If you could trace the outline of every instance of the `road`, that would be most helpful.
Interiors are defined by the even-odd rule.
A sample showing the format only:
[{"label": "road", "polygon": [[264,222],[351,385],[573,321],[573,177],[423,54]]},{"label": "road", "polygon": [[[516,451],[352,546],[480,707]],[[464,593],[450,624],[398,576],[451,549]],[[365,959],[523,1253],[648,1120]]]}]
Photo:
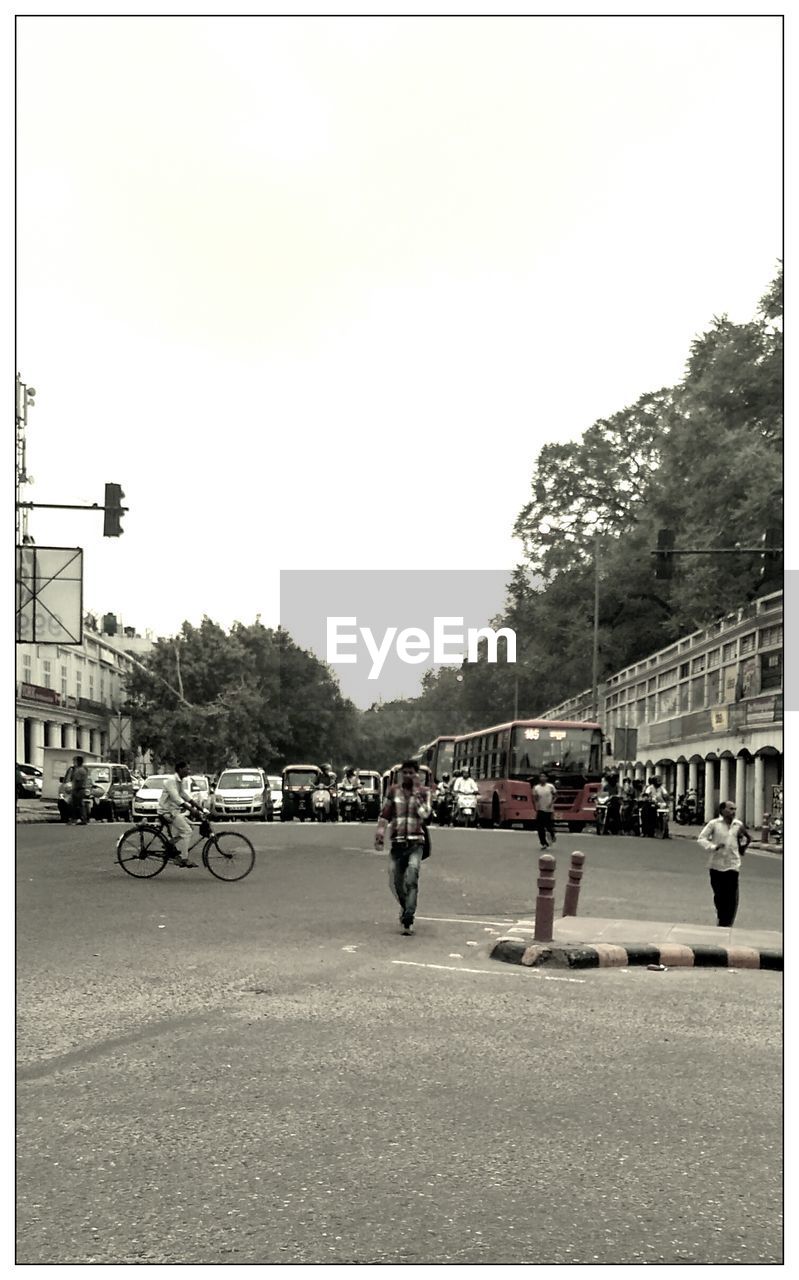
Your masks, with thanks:
[{"label": "road", "polygon": [[[433,856],[424,866],[416,937],[402,938],[386,879],[387,859],[371,849],[371,829],[352,824],[327,827],[296,824],[248,826],[259,853],[254,873],[238,885],[216,883],[204,870],[169,869],[152,882],[131,881],[113,862],[114,826],[18,828],[18,1263],[346,1263],[633,1264],[777,1263],[782,1259],[781,974],[720,969],[544,971],[529,971],[488,960],[487,941],[533,909],[537,860],[533,836],[511,832],[435,832]],[[693,844],[562,836],[557,844],[559,905],[571,848],[587,851],[580,912],[701,923],[714,919],[703,854]],[[739,923],[746,928],[781,928],[781,859],[766,855],[746,858]]]}]

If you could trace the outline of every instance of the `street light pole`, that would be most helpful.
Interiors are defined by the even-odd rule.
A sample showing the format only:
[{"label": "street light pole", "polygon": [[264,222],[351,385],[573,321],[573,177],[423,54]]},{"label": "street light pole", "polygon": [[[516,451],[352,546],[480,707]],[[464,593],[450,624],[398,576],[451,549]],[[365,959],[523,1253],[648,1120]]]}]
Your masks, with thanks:
[{"label": "street light pole", "polygon": [[598,637],[599,615],[599,536],[595,534],[594,543],[594,604],[593,627],[592,678],[592,718],[595,722],[598,717]]}]

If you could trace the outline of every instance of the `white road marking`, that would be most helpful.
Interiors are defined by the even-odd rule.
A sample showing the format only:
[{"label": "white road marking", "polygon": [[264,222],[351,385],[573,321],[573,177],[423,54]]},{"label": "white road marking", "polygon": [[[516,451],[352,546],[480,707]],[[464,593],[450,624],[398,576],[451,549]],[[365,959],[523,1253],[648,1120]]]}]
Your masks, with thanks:
[{"label": "white road marking", "polygon": [[416,919],[428,922],[481,925],[493,926],[497,925],[503,928],[509,927],[512,922],[508,920],[493,921],[477,920],[470,918],[451,918],[425,917],[417,915]]},{"label": "white road marking", "polygon": [[[392,960],[392,964],[464,973],[485,974],[506,974],[510,976],[523,976],[525,970],[520,967],[518,969],[509,967],[505,969],[501,968],[485,970],[458,966],[447,966],[436,964],[403,960]],[[525,972],[545,980],[584,984],[586,980],[545,974],[532,968],[527,968]]]}]

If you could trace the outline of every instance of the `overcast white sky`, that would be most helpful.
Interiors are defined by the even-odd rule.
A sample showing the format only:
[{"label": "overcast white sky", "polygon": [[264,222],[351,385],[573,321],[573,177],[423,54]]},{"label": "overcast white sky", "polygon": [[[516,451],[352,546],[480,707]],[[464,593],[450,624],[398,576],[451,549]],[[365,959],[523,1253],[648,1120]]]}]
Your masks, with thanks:
[{"label": "overcast white sky", "polygon": [[38,393],[28,430],[29,498],[42,502],[101,502],[105,480],[121,482],[129,509],[122,539],[103,539],[100,514],[35,511],[29,527],[39,545],[79,545],[85,549],[85,604],[143,630],[172,634],[185,618],[278,622],[279,569],[401,566],[400,543],[411,530],[428,567],[508,568],[520,558],[511,531],[542,444],[577,437],[596,420],[681,377],[691,340],[724,311],[737,320],[751,319],[781,256],[781,31],[779,19],[766,17],[437,19],[30,18],[18,21],[17,107],[18,369]]}]

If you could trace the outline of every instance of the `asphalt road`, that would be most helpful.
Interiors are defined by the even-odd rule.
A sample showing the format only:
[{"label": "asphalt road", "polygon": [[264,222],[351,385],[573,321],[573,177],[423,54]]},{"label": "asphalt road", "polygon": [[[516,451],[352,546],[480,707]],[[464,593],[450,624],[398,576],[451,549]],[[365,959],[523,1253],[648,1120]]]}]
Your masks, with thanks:
[{"label": "asphalt road", "polygon": [[[781,973],[719,969],[530,971],[488,960],[487,941],[533,909],[537,860],[534,836],[500,832],[435,832],[433,856],[424,866],[416,937],[402,938],[387,884],[387,859],[371,849],[371,827],[248,826],[259,853],[254,873],[239,885],[215,882],[204,870],[169,869],[151,882],[132,881],[112,861],[118,827],[21,826],[17,831],[18,1071],[18,1263],[662,1264],[777,1263],[782,1260]],[[557,844],[559,908],[571,848],[587,852],[580,912],[708,924],[714,919],[703,853],[689,843],[562,836]],[[781,928],[781,858],[748,855],[743,875],[739,924],[745,928]]]}]

